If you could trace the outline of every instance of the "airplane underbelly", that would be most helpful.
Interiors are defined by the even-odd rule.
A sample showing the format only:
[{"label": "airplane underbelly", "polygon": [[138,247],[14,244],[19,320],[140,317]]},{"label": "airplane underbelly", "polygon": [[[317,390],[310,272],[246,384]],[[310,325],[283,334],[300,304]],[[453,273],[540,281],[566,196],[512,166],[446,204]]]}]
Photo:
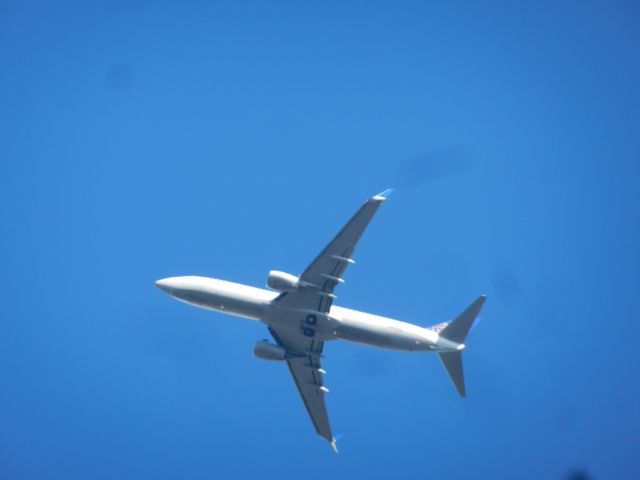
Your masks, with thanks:
[{"label": "airplane underbelly", "polygon": [[222,312],[255,320],[259,320],[262,312],[262,307],[259,303],[241,298],[227,297],[215,297],[211,299],[210,308]]},{"label": "airplane underbelly", "polygon": [[184,291],[174,296],[178,299],[195,306],[207,309],[238,316],[254,320],[259,320],[263,311],[263,307],[262,303],[253,299],[240,295],[236,295],[223,292],[189,291]]},{"label": "airplane underbelly", "polygon": [[342,320],[336,330],[336,337],[346,340],[385,348],[400,350],[426,350],[425,345],[413,335],[409,333],[395,330],[384,324],[378,325],[374,325]]},{"label": "airplane underbelly", "polygon": [[350,341],[386,348],[407,351],[428,351],[435,340],[428,331],[408,323],[349,309],[334,306],[331,311],[331,316],[337,320],[336,337]]},{"label": "airplane underbelly", "polygon": [[361,328],[356,325],[351,325],[347,323],[342,323],[336,330],[336,335],[338,338],[354,342],[377,346],[387,348],[393,348],[393,340],[390,336],[383,333]]}]

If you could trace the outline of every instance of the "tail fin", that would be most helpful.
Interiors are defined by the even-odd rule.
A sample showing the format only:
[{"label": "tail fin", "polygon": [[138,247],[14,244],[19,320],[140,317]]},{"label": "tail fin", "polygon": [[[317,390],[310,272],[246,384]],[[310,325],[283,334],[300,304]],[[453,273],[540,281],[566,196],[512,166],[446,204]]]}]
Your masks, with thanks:
[{"label": "tail fin", "polygon": [[438,356],[456,389],[463,398],[466,394],[461,350],[464,346],[463,343],[486,298],[483,294],[475,300],[470,306],[438,333],[441,337],[459,344],[459,350],[438,352]]}]

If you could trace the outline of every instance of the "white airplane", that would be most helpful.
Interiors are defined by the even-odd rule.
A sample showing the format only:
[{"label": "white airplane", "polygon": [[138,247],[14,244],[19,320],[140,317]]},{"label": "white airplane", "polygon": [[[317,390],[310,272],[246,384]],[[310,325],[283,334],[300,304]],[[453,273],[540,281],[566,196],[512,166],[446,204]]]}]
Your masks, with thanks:
[{"label": "white airplane", "polygon": [[465,346],[463,342],[486,298],[484,295],[477,298],[468,308],[452,321],[425,328],[414,324],[333,305],[335,287],[344,282],[343,275],[346,266],[355,263],[352,257],[355,245],[380,205],[392,191],[388,190],[369,199],[300,275],[296,276],[280,271],[270,271],[266,282],[267,290],[217,279],[197,276],[170,277],[156,281],[158,287],[175,298],[195,306],[264,322],[276,343],[263,339],[255,343],[254,355],[260,359],[286,361],[313,424],[319,436],[327,440],[337,453],[336,442],[331,430],[324,399],[329,390],[324,385],[325,371],[321,366],[324,341],[339,339],[397,350],[428,352],[436,352],[459,394],[465,397],[465,389],[461,353]]}]

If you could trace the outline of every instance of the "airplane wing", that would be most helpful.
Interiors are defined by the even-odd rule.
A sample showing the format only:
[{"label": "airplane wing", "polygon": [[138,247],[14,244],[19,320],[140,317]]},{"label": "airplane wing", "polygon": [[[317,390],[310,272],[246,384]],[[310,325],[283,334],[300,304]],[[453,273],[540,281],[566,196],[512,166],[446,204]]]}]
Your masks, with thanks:
[{"label": "airplane wing", "polygon": [[[282,307],[297,309],[309,309],[324,313],[328,312],[335,297],[333,291],[338,283],[344,283],[342,276],[347,265],[354,262],[352,255],[357,242],[380,205],[392,191],[388,189],[366,201],[347,223],[302,273],[298,279],[301,287],[298,291],[281,294],[275,301]],[[323,396],[328,392],[323,382],[324,371],[320,364],[323,342],[306,335],[303,330],[273,324],[268,328],[276,342],[290,353],[287,363],[309,415],[318,434],[329,442],[337,453],[337,449],[331,430]]]},{"label": "airplane wing", "polygon": [[323,342],[309,338],[292,331],[270,326],[269,331],[279,345],[287,350],[290,356],[286,361],[310,417],[318,435],[327,440],[337,453],[336,443],[331,431],[324,399],[324,395],[329,392],[323,384],[323,377],[325,373],[320,364],[321,353],[323,348]]},{"label": "airplane wing", "polygon": [[355,262],[352,257],[355,246],[360,237],[381,204],[393,190],[389,189],[366,201],[334,238],[309,265],[299,277],[299,281],[302,288],[298,291],[281,294],[276,300],[282,306],[297,308],[307,308],[314,309],[322,313],[328,312],[335,297],[333,292],[337,284],[344,283],[342,276],[347,265]]}]

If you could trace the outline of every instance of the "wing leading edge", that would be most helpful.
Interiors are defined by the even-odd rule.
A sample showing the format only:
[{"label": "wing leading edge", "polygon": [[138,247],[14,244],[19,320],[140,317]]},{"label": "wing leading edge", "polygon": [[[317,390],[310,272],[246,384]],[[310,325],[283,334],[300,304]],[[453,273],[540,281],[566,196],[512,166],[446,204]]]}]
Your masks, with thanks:
[{"label": "wing leading edge", "polygon": [[338,284],[344,283],[343,274],[348,264],[356,263],[352,257],[355,246],[381,204],[392,193],[393,189],[389,189],[368,199],[321,252],[317,256],[302,273],[299,278],[302,288],[296,292],[283,294],[275,300],[283,306],[298,308],[311,308],[323,313],[328,312],[335,297],[333,291]]},{"label": "wing leading edge", "polygon": [[326,372],[321,367],[320,360],[323,347],[323,342],[292,333],[288,331],[278,330],[270,325],[269,331],[277,343],[289,352],[286,361],[300,395],[316,431],[320,437],[326,439],[337,453],[336,443],[332,433],[325,404],[324,397],[328,391],[323,382],[323,377]]}]

